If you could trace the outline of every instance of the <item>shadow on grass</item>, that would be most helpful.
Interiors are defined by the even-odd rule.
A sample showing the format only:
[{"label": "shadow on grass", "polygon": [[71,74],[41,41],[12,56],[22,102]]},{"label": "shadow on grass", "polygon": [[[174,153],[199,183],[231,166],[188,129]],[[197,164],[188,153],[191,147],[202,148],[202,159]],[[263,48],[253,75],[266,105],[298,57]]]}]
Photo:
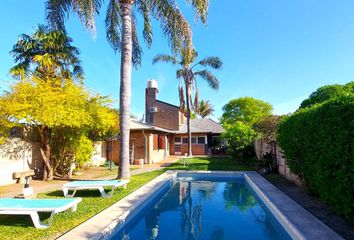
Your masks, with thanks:
[{"label": "shadow on grass", "polygon": [[[90,190],[79,190],[76,192],[74,197],[102,197],[99,191],[100,190],[94,189]],[[64,195],[62,191],[61,190],[57,190],[57,191],[50,192],[46,194],[46,196],[53,197],[64,197]],[[110,189],[105,189],[106,193],[107,193],[112,190]],[[69,192],[71,195],[73,191],[69,191]],[[115,191],[118,191],[120,189],[115,189]]]},{"label": "shadow on grass", "polygon": [[33,225],[32,221],[29,215],[0,215],[0,225],[7,226],[17,226],[22,227],[33,226]]},{"label": "shadow on grass", "polygon": [[[34,227],[31,217],[28,215],[0,215],[0,225],[7,226],[16,227],[14,226],[21,227]],[[39,213],[40,221],[44,223],[46,223],[50,216],[50,213]],[[1,237],[1,232],[0,235]]]}]

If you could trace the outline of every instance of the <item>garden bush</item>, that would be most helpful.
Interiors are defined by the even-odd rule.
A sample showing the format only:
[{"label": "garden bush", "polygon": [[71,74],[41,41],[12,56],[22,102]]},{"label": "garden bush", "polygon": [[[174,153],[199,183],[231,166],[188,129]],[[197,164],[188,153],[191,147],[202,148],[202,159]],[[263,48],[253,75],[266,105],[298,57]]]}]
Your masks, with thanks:
[{"label": "garden bush", "polygon": [[296,112],[282,121],[278,129],[278,142],[284,153],[291,171],[299,176],[307,189],[316,194],[338,213],[346,217],[349,221],[354,222],[354,162],[353,147],[354,113],[354,94],[347,94],[342,96],[314,106],[300,110]]}]

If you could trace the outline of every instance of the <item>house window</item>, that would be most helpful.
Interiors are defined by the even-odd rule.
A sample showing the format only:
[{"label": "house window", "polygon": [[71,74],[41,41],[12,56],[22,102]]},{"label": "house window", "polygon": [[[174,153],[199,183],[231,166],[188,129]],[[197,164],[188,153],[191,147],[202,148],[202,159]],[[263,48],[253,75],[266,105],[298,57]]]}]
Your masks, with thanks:
[{"label": "house window", "polygon": [[179,143],[180,144],[182,140],[181,137],[175,137],[175,143]]},{"label": "house window", "polygon": [[198,137],[198,144],[205,144],[205,137]]},{"label": "house window", "polygon": [[[192,137],[191,141],[193,145],[194,144],[205,144],[205,137],[203,136],[199,136],[201,137]],[[183,144],[188,144],[188,139],[187,137],[184,137],[182,138]]]}]

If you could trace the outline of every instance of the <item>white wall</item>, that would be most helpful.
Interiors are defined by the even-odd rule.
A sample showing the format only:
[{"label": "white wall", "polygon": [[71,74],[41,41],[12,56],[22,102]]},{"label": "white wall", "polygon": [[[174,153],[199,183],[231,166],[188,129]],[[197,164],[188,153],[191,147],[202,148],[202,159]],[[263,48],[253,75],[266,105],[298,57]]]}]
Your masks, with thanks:
[{"label": "white wall", "polygon": [[103,141],[99,141],[101,142],[95,142],[94,145],[94,150],[91,157],[90,165],[99,166],[104,164],[107,159],[106,158],[106,151],[107,143]]},{"label": "white wall", "polygon": [[[281,149],[278,145],[276,151],[278,168],[279,174],[283,175],[286,178],[290,181],[298,185],[302,184],[301,183],[297,175],[293,174],[287,164]],[[255,147],[255,151],[258,159],[260,159],[265,153],[270,152],[271,148],[270,148],[269,144],[266,143],[260,140],[256,140],[254,145]]]},{"label": "white wall", "polygon": [[12,179],[13,172],[24,171],[29,170],[32,163],[32,150],[31,143],[25,141],[19,138],[9,138],[5,144],[0,145],[0,185],[5,185],[14,183],[17,181]]}]

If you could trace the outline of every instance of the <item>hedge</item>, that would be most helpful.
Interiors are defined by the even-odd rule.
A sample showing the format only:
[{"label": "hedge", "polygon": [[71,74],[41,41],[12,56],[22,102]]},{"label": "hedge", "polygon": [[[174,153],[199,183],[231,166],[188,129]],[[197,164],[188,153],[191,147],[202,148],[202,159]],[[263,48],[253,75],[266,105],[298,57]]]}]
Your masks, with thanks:
[{"label": "hedge", "polygon": [[334,210],[338,213],[346,218],[351,222],[354,222],[354,160],[353,144],[354,122],[354,94],[346,95],[315,106],[300,110],[285,119],[280,123],[277,134],[278,142],[284,153],[288,165],[292,172],[298,175],[302,180],[307,189],[316,194]]}]

